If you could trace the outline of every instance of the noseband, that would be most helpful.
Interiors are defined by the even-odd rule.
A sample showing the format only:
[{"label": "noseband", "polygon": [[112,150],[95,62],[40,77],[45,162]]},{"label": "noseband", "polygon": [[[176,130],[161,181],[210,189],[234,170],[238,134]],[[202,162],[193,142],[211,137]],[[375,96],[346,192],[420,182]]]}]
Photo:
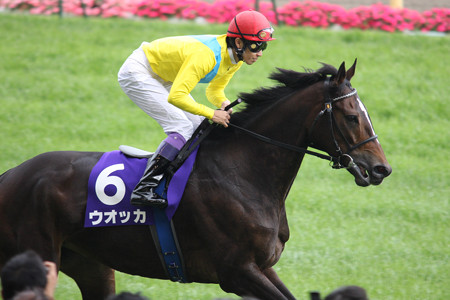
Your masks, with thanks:
[{"label": "noseband", "polygon": [[[309,137],[317,122],[322,116],[329,115],[331,135],[336,148],[337,156],[329,156],[303,148],[277,141],[244,128],[240,126],[230,123],[229,126],[235,128],[263,141],[277,146],[283,148],[294,151],[311,155],[330,161],[332,167],[336,169],[345,168],[349,169],[357,167],[349,153],[363,145],[373,140],[377,139],[377,135],[372,136],[367,139],[352,146],[350,144],[341,131],[335,119],[332,108],[334,103],[349,97],[354,96],[357,92],[355,88],[349,93],[332,99],[329,95],[329,87],[330,79],[329,77],[324,81],[325,89],[325,106],[323,110],[318,113],[309,132]],[[343,153],[337,142],[334,131],[334,127],[336,127],[340,135],[344,140],[348,147],[347,153]],[[242,99],[238,99],[225,108],[225,111],[237,104],[241,103]],[[348,161],[345,164],[344,160]]]}]

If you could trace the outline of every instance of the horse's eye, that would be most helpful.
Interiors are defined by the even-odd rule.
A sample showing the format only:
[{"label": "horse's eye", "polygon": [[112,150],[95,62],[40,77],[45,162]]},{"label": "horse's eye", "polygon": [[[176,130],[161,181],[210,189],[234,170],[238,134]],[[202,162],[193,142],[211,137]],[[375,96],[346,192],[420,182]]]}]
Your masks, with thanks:
[{"label": "horse's eye", "polygon": [[347,121],[352,123],[357,124],[359,123],[358,118],[356,115],[346,115],[345,117]]}]

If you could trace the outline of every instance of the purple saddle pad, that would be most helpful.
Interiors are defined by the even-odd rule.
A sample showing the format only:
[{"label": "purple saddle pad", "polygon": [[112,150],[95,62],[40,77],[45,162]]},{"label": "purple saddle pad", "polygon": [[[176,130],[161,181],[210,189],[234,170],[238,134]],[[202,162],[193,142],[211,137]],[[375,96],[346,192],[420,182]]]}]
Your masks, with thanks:
[{"label": "purple saddle pad", "polygon": [[[130,204],[130,199],[132,191],[144,173],[147,163],[148,158],[136,158],[128,156],[117,150],[104,153],[91,172],[88,183],[88,196],[85,217],[85,222],[84,227],[97,227],[131,225],[150,225],[154,224],[152,208],[144,206],[134,206]],[[170,181],[167,193],[168,207],[164,210],[170,221],[177,209],[196,158],[198,147],[176,172]]]}]

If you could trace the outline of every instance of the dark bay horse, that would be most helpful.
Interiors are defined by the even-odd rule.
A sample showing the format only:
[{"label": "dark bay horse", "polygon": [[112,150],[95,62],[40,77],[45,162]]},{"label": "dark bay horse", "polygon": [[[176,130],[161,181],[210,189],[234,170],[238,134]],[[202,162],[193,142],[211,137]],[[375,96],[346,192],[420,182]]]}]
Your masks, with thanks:
[{"label": "dark bay horse", "polygon": [[[280,84],[240,95],[247,106],[241,111],[233,114],[230,128],[216,127],[200,146],[195,164],[178,210],[173,219],[186,267],[187,276],[191,282],[218,283],[224,291],[243,296],[252,296],[262,299],[295,299],[272,268],[278,261],[289,236],[285,207],[285,200],[303,159],[308,146],[328,153],[336,168],[347,167],[358,186],[378,185],[392,172],[375,134],[368,113],[350,82],[355,72],[356,62],[347,71],[343,62],[338,70],[326,64],[320,70],[301,73],[280,69],[270,76]],[[4,173],[0,178],[0,267],[11,256],[26,249],[35,249],[44,259],[57,262],[60,270],[75,280],[85,300],[102,299],[114,291],[114,270],[151,278],[167,279],[147,226],[83,228],[87,194],[87,183],[90,172],[103,153],[66,151],[41,154]]]}]

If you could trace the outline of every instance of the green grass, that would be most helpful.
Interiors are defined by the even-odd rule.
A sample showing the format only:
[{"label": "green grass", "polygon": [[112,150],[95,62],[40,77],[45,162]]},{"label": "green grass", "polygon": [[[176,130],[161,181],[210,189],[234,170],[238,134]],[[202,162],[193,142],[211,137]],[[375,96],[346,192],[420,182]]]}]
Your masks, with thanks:
[{"label": "green grass", "polygon": [[[340,31],[279,27],[275,33],[277,40],[271,43],[261,60],[253,66],[243,66],[227,88],[229,98],[234,99],[239,92],[248,92],[257,87],[272,84],[266,77],[277,67],[294,69],[317,68],[324,62],[337,66],[344,60],[348,66],[358,57],[356,74],[352,82],[368,109],[387,157],[393,168],[393,173],[380,187],[358,188],[348,172],[332,170],[324,161],[309,156],[304,162],[286,202],[291,238],[276,269],[286,284],[299,299],[307,299],[307,291],[320,290],[324,294],[341,285],[356,284],[366,288],[372,300],[443,300],[449,298],[450,274],[449,164],[450,90],[448,76],[450,61],[450,37],[433,37],[369,31]],[[0,14],[0,138],[2,149],[0,156],[0,173],[42,152],[56,150],[110,151],[122,144],[153,150],[164,137],[162,130],[127,98],[118,85],[116,75],[125,58],[142,42],[169,35],[221,33],[227,29],[225,25],[202,26],[191,23],[174,23],[143,20],[65,18]],[[180,284],[131,276],[119,273],[117,279],[117,290],[141,291],[153,299],[212,299],[216,297],[237,297],[223,293],[217,285]],[[61,274],[56,299],[80,299],[80,293],[71,279]],[[196,99],[204,103],[204,86],[200,86],[192,92]]]}]

